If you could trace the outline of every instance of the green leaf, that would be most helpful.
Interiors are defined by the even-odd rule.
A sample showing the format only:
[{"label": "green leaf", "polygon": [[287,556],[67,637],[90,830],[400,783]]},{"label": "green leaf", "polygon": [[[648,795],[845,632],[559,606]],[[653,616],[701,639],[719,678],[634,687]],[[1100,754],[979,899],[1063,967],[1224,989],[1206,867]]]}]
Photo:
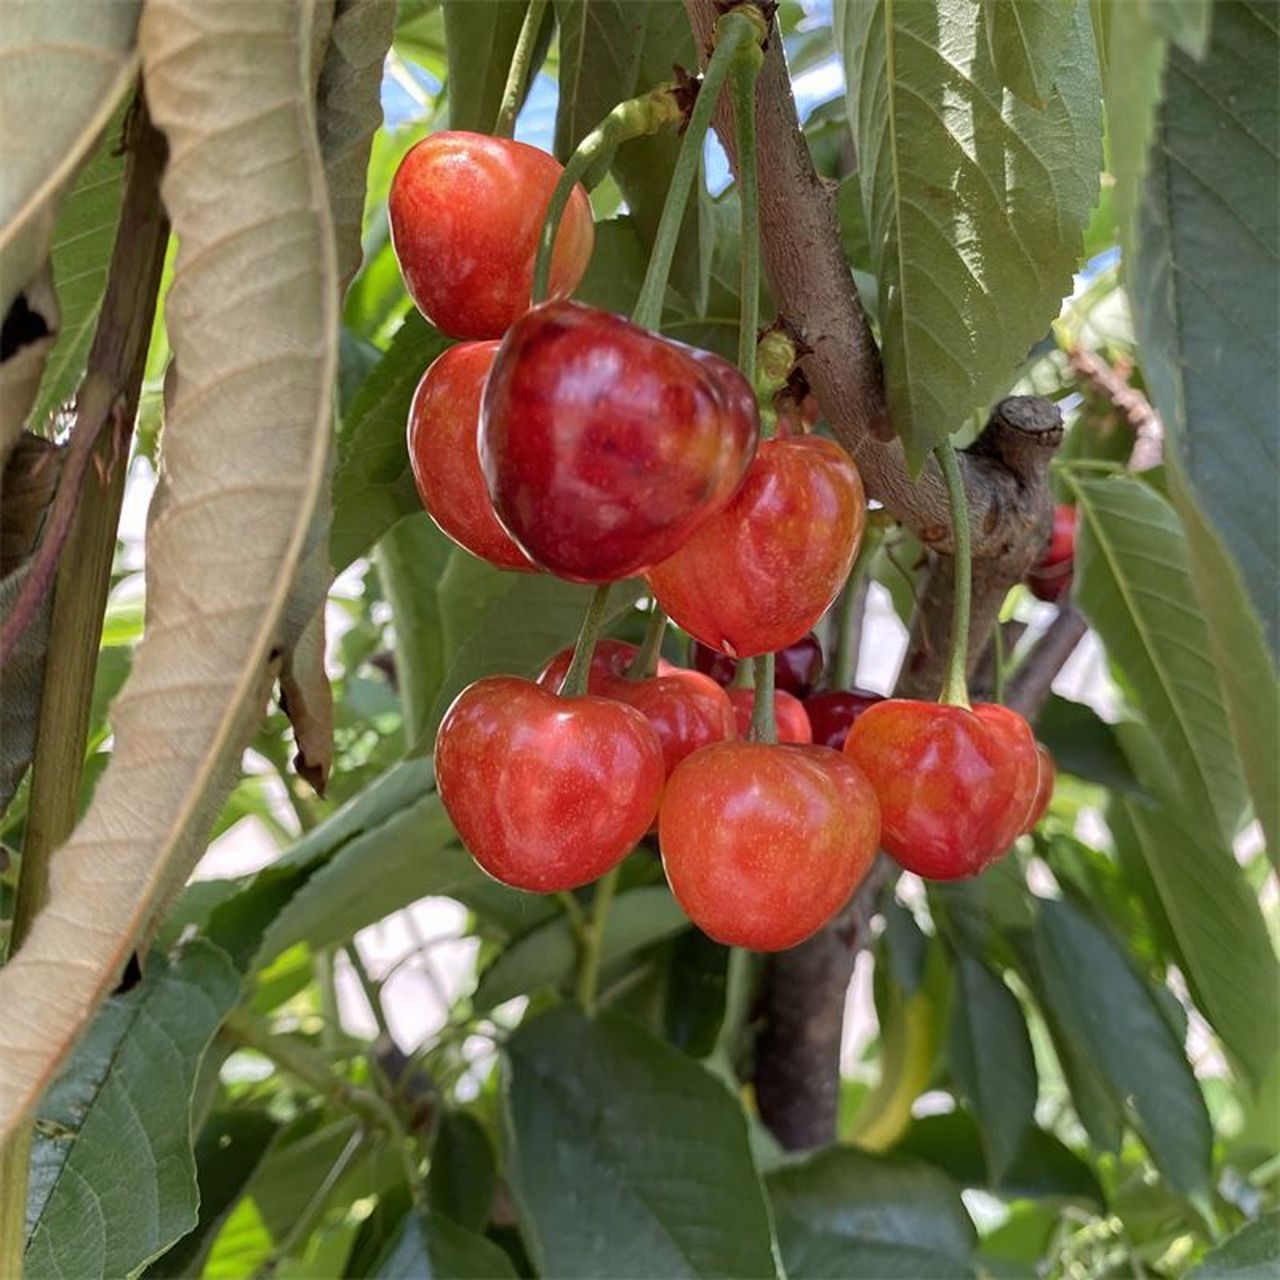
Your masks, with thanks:
[{"label": "green leaf", "polygon": [[[554,654],[574,642],[593,588],[544,575],[504,573],[470,558],[472,565],[451,564],[447,577],[456,571],[476,586],[460,594],[442,583],[442,603],[446,640],[451,657],[424,732],[414,748],[419,753],[429,752],[441,719],[451,703],[465,687],[484,676],[508,673],[532,677]],[[641,580],[628,580],[614,585],[605,615],[605,627],[628,611],[644,591]],[[482,612],[474,610],[473,592],[487,602]],[[464,626],[457,627],[455,618],[458,609],[465,612]]]},{"label": "green leaf", "polygon": [[53,411],[72,398],[85,366],[96,326],[119,219],[124,163],[120,134],[124,111],[117,111],[91,159],[79,175],[59,213],[50,248],[59,313],[58,333],[47,360],[38,396],[28,416],[31,423],[40,426]]},{"label": "green leaf", "polygon": [[[563,161],[617,103],[673,79],[676,64],[691,71],[697,67],[697,54],[682,3],[672,0],[555,0],[555,12],[560,25],[560,93],[557,111],[555,153]],[[611,166],[646,251],[651,249],[680,144],[680,138],[671,132],[633,140],[618,148]],[[695,312],[705,308],[714,231],[712,205],[704,184],[700,179],[683,219],[670,279],[671,284],[692,301]]]},{"label": "green leaf", "polygon": [[983,0],[987,36],[992,60],[1002,83],[1032,107],[1043,108],[1049,100],[1062,51],[1072,31],[1074,13],[1080,7],[1076,0]]},{"label": "green leaf", "polygon": [[859,1280],[863,1277],[891,1278],[968,1276],[975,1234],[957,1188],[946,1175],[924,1163],[910,1159],[877,1157],[849,1148],[826,1150],[801,1163],[777,1170],[766,1179],[785,1272],[793,1280]]},{"label": "green leaf", "polygon": [[668,952],[667,985],[663,1022],[666,1039],[691,1057],[705,1058],[713,1052],[726,1019],[729,979],[730,949],[714,942],[699,930],[689,929],[675,938]]},{"label": "green leaf", "polygon": [[976,957],[961,949],[955,956],[955,998],[952,1009],[950,1061],[960,1087],[980,1121],[987,1164],[993,1179],[999,1182],[1013,1163],[1024,1137],[1033,1125],[1038,1081],[1030,1038],[1021,1004],[1003,981]]},{"label": "green leaf", "polygon": [[1202,1262],[1191,1274],[1193,1280],[1270,1280],[1280,1268],[1280,1210],[1271,1210],[1243,1226],[1232,1236],[1207,1254]]},{"label": "green leaf", "polygon": [[207,1252],[280,1128],[279,1124],[264,1112],[246,1109],[216,1113],[204,1125],[196,1142],[194,1152],[198,1176],[199,1216],[195,1229],[180,1240],[148,1269],[147,1276],[157,1278],[184,1275],[199,1275]]},{"label": "green leaf", "polygon": [[937,1166],[960,1186],[988,1189],[1008,1199],[1033,1198],[1081,1203],[1100,1209],[1105,1203],[1105,1195],[1090,1165],[1053,1134],[1034,1127],[1026,1131],[1014,1159],[999,1178],[993,1176],[985,1158],[985,1138],[976,1119],[967,1112],[959,1111],[928,1116],[915,1121],[892,1150],[893,1155],[911,1156]]},{"label": "green leaf", "polygon": [[622,315],[630,314],[638,297],[647,265],[647,255],[633,218],[628,214],[595,223],[595,249],[585,275],[574,295],[577,300]]},{"label": "green leaf", "polygon": [[[575,973],[579,950],[568,918],[560,915],[512,942],[481,974],[472,1002],[477,1010],[486,1011],[514,997],[545,987],[559,987]],[[647,886],[628,891],[617,896],[608,919],[601,947],[601,963],[608,965],[689,927],[688,919],[665,886]]]},{"label": "green leaf", "polygon": [[445,650],[442,609],[437,587],[456,547],[424,511],[400,520],[382,538],[377,549],[376,560],[383,591],[391,607],[395,638],[395,667],[406,741],[412,744],[421,736],[444,674]]},{"label": "green leaf", "polygon": [[490,1219],[496,1184],[496,1169],[492,1145],[484,1128],[476,1118],[467,1112],[449,1109],[440,1115],[432,1148],[427,1187],[428,1199],[433,1208],[462,1227],[481,1232]]},{"label": "green leaf", "polygon": [[1123,250],[1126,272],[1131,265],[1136,233],[1136,219],[1146,175],[1157,110],[1163,94],[1164,70],[1169,46],[1165,37],[1148,19],[1143,5],[1126,0],[1104,0],[1102,11],[1106,55],[1103,82],[1107,125],[1109,166],[1114,177],[1117,233]]},{"label": "green leaf", "polygon": [[1178,467],[1170,470],[1170,497],[1180,515],[1187,537],[1193,587],[1207,621],[1210,644],[1219,674],[1226,707],[1256,816],[1261,822],[1272,861],[1280,867],[1280,780],[1274,763],[1280,759],[1280,682],[1267,650],[1260,623],[1246,595],[1239,572],[1188,491]]},{"label": "green leaf", "polygon": [[489,1280],[514,1280],[515,1272],[503,1250],[483,1236],[470,1231],[438,1213],[432,1212],[424,1216],[410,1213],[374,1274],[378,1280]]},{"label": "green leaf", "polygon": [[1280,360],[1274,340],[1274,283],[1280,236],[1273,209],[1280,178],[1280,106],[1272,89],[1280,45],[1272,4],[1228,0],[1213,6],[1212,43],[1202,64],[1179,50],[1171,52],[1165,74],[1165,90],[1139,222],[1139,245],[1128,280],[1144,375],[1175,450],[1209,518],[1239,564],[1274,655],[1280,650],[1280,523],[1274,519],[1275,494],[1280,490],[1280,452],[1277,448],[1275,387],[1280,380]]},{"label": "green leaf", "polygon": [[450,129],[488,133],[493,129],[503,94],[511,60],[528,6],[527,0],[442,0],[448,73],[447,84]]},{"label": "green leaf", "polygon": [[1113,727],[1105,722],[1086,704],[1051,695],[1035,722],[1036,737],[1050,749],[1058,769],[1111,789],[1131,793],[1141,793],[1142,789],[1120,745]]},{"label": "green leaf", "polygon": [[24,1274],[28,1276],[124,1276],[144,1265],[196,1225],[198,1198],[191,1138],[190,1098],[201,1055],[224,1015],[239,996],[240,978],[226,956],[211,944],[196,939],[172,962],[153,952],[138,986],[107,1001],[39,1106],[31,1161]]},{"label": "green leaf", "polygon": [[701,1067],[624,1018],[605,1012],[593,1021],[564,1004],[522,1025],[508,1043],[510,1069],[506,1092],[510,1181],[520,1209],[526,1243],[539,1273],[561,1277],[712,1276],[773,1277],[775,1273],[765,1200],[751,1160],[744,1117],[735,1099]]},{"label": "green leaf", "polygon": [[[256,961],[261,964],[302,940],[316,950],[345,941],[364,927],[425,896],[440,895],[467,899],[469,889],[478,886],[487,891],[491,883],[466,851],[460,847],[437,796],[431,793],[370,831],[354,837],[312,875],[281,910],[265,934]],[[427,773],[429,765],[420,761],[417,766]]]},{"label": "green leaf", "polygon": [[437,332],[415,311],[410,313],[380,361],[357,393],[338,435],[336,464],[332,483],[333,521],[330,538],[330,557],[336,573],[366,552],[402,516],[422,510],[410,469],[406,438],[409,408],[416,387],[429,364],[450,344],[450,340]]},{"label": "green leaf", "polygon": [[1207,48],[1213,19],[1214,0],[1139,0],[1138,7],[1149,22],[1177,45],[1185,54],[1198,59],[1203,57]]},{"label": "green leaf", "polygon": [[1171,1187],[1185,1194],[1203,1191],[1208,1186],[1212,1133],[1204,1101],[1182,1047],[1145,981],[1138,975],[1114,938],[1073,906],[1063,901],[1042,901],[1036,919],[1035,944],[1046,1001],[1062,1029],[1086,1061],[1093,1077],[1128,1114]]},{"label": "green leaf", "polygon": [[1080,255],[1083,229],[1097,197],[1101,154],[1100,90],[1094,41],[1084,5],[1074,10],[1074,23],[1060,53],[1058,82],[1041,111],[1004,93],[975,0],[939,0],[934,4],[839,0],[836,19],[847,82],[859,89],[847,97],[878,284],[885,375],[894,427],[917,468],[931,448],[1008,389],[1016,369],[1056,317]]},{"label": "green leaf", "polygon": [[1117,799],[1107,817],[1116,841],[1143,862],[1158,896],[1158,905],[1178,946],[1179,962],[1196,1003],[1255,1085],[1263,1079],[1280,1043],[1280,1012],[1274,998],[1280,980],[1275,955],[1258,900],[1231,848],[1184,811],[1172,797],[1162,796],[1159,802],[1144,805]]},{"label": "green leaf", "polygon": [[1233,839],[1245,804],[1245,795],[1205,623],[1192,589],[1186,537],[1171,506],[1151,487],[1131,477],[1088,480],[1069,475],[1080,521],[1076,553],[1076,599],[1124,677],[1164,752],[1169,772],[1190,813],[1205,815],[1227,841]]}]

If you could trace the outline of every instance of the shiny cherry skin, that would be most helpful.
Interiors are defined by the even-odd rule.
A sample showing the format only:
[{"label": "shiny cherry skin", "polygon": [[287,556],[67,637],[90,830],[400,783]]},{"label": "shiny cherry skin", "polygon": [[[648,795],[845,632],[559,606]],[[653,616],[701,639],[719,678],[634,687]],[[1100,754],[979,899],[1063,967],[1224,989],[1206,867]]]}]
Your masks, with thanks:
[{"label": "shiny cherry skin", "polygon": [[[808,744],[813,742],[812,728],[804,706],[796,697],[782,690],[774,690],[774,714],[778,743]],[[747,688],[733,688],[727,691],[736,717],[737,735],[746,739],[754,709],[754,690]]]},{"label": "shiny cherry skin", "polygon": [[633,575],[666,558],[729,502],[753,457],[760,427],[753,392],[737,370],[718,357],[673,343],[608,312],[568,302],[553,302],[534,309],[512,326],[500,348],[483,396],[479,455],[498,519],[535,563],[570,581],[605,582]]},{"label": "shiny cherry skin", "polygon": [[850,457],[833,441],[813,436],[763,442],[740,490],[722,513],[706,523],[674,556],[649,571],[648,578],[658,601],[672,619],[706,645],[736,658],[782,650],[800,640],[829,606],[846,579],[858,547],[865,518],[865,501],[861,479]]},{"label": "shiny cherry skin", "polygon": [[1055,603],[1067,596],[1072,586],[1077,518],[1075,506],[1059,504],[1054,509],[1053,530],[1049,546],[1044,554],[1028,573],[1027,584],[1036,597],[1046,602]]},{"label": "shiny cherry skin", "polygon": [[810,722],[814,743],[841,750],[850,730],[858,716],[875,704],[885,701],[883,695],[856,688],[851,690],[834,690],[808,697],[804,704]]},{"label": "shiny cherry skin", "polygon": [[[422,314],[443,333],[461,339],[497,339],[529,308],[535,257],[545,213],[563,168],[553,156],[527,144],[468,132],[446,131],[429,135],[407,152],[392,181],[387,205],[393,245],[408,292]],[[552,259],[550,290],[552,297],[565,297],[576,288],[587,268],[595,239],[590,202],[580,185],[571,194],[558,231]]]},{"label": "shiny cherry skin", "polygon": [[[617,639],[603,638],[598,641],[594,650],[588,680],[588,692],[607,697],[612,681],[624,679],[638,652],[638,646]],[[544,667],[537,677],[537,683],[557,693],[571,664],[574,649],[570,647],[559,651]],[[667,675],[680,670],[674,665],[659,657],[657,668],[657,675]]]},{"label": "shiny cherry skin", "polygon": [[[821,677],[824,664],[823,651],[816,635],[810,632],[775,655],[775,686],[801,700],[806,699]],[[706,673],[718,683],[727,687],[733,679],[738,665],[736,660],[695,640],[693,647],[693,664],[696,669]]]},{"label": "shiny cherry skin", "polygon": [[948,880],[973,876],[1005,852],[1029,816],[1038,777],[1034,740],[1025,720],[1004,708],[980,703],[972,709],[891,698],[869,708],[856,719],[843,748],[868,777],[881,804],[883,848],[905,868],[929,879]]},{"label": "shiny cherry skin", "polygon": [[653,727],[662,745],[667,776],[694,751],[716,742],[731,741],[737,736],[735,714],[730,694],[703,674],[693,671],[677,669],[668,674],[637,681],[618,681],[611,684],[608,694],[641,712]]},{"label": "shiny cherry skin", "polygon": [[837,753],[819,748],[736,742],[713,745],[691,755],[671,776],[659,816],[659,844],[668,881],[679,904],[699,928],[721,943],[767,952],[794,946],[821,928],[847,900],[874,858],[880,830],[876,798],[867,780]]},{"label": "shiny cherry skin", "polygon": [[654,730],[639,712],[616,701],[592,696],[562,698],[531,682],[506,676],[481,679],[462,692],[447,711],[437,734],[435,772],[439,796],[464,845],[487,873],[511,887],[544,893],[571,889],[591,882],[618,864],[649,829],[659,805],[664,777],[662,749]]},{"label": "shiny cherry skin", "polygon": [[[641,712],[657,733],[663,752],[665,770],[669,774],[681,760],[700,747],[735,737],[735,712],[726,691],[703,674],[678,667],[659,658],[656,676],[633,681],[626,674],[637,652],[636,647],[622,641],[607,639],[597,642],[589,675],[589,693],[623,702]],[[537,678],[540,685],[558,691],[571,662],[573,649],[567,649],[556,655]]]},{"label": "shiny cherry skin", "polygon": [[427,512],[447,536],[470,553],[501,568],[535,572],[535,567],[500,525],[493,511],[479,463],[477,436],[481,392],[499,343],[493,341],[456,344],[438,357],[423,375],[411,404],[408,425],[408,450],[415,483]]},{"label": "shiny cherry skin", "polygon": [[1038,784],[1030,815],[1021,834],[1027,834],[1037,826],[1047,810],[1052,799],[1056,780],[1056,765],[1048,748],[1041,743],[1036,743],[1039,766]]}]

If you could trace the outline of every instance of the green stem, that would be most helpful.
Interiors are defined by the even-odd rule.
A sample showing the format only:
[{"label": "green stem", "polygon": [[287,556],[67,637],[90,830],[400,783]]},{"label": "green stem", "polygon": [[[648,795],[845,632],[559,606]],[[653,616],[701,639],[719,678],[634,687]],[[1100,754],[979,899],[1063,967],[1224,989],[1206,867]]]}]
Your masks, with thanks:
[{"label": "green stem", "polygon": [[516,118],[519,111],[548,0],[530,0],[523,21],[511,62],[498,115],[493,130],[494,136],[508,138],[513,135]]},{"label": "green stem", "polygon": [[993,701],[998,704],[1003,704],[1005,695],[1005,686],[1006,680],[1005,667],[1006,658],[1002,625],[998,618],[992,634],[993,684]]},{"label": "green stem", "polygon": [[354,940],[342,948],[354,972],[381,1038],[389,1041],[393,1039],[382,1002],[380,989],[378,983],[374,981],[363,961],[357,945]]},{"label": "green stem", "polygon": [[555,243],[562,215],[574,188],[581,180],[590,185],[588,171],[620,144],[631,139],[655,133],[662,129],[679,123],[683,118],[683,112],[672,89],[663,87],[616,105],[600,124],[584,137],[568,161],[554,189],[545,215],[535,263],[531,300],[535,306],[547,298]]},{"label": "green stem", "polygon": [[953,607],[949,659],[946,677],[940,701],[965,708],[970,706],[967,684],[968,635],[971,606],[971,548],[968,500],[954,445],[947,438],[934,449],[946,484],[950,506],[953,540]]},{"label": "green stem", "polygon": [[663,300],[685,210],[702,156],[704,142],[722,86],[740,47],[747,41],[760,42],[761,22],[742,11],[734,11],[723,16],[717,23],[715,49],[705,71],[673,171],[645,277],[632,317],[636,324],[654,330],[660,325]]},{"label": "green stem", "polygon": [[777,743],[774,701],[774,687],[775,661],[772,652],[754,658],[754,698],[752,716],[747,736],[749,740],[762,743]]},{"label": "green stem", "polygon": [[590,665],[606,612],[611,584],[605,583],[596,587],[584,617],[570,666],[561,685],[560,695],[564,697],[584,696],[588,691]]},{"label": "green stem", "polygon": [[581,907],[573,893],[568,891],[561,891],[555,895],[561,906],[568,920],[574,936],[580,947],[584,945],[586,934],[586,921]]},{"label": "green stem", "polygon": [[328,1058],[303,1041],[275,1034],[265,1020],[242,1007],[232,1010],[223,1023],[219,1034],[238,1046],[257,1052],[331,1104],[353,1113],[366,1125],[383,1131],[395,1142],[401,1153],[407,1179],[416,1202],[421,1194],[420,1181],[408,1136],[400,1118],[387,1102],[374,1093],[358,1088],[336,1074]]},{"label": "green stem", "polygon": [[883,530],[873,523],[865,527],[859,552],[841,596],[835,620],[835,650],[832,662],[832,687],[836,689],[849,689],[855,682],[859,648],[855,640],[860,629],[857,625],[860,604],[870,575],[871,566],[883,538]]},{"label": "green stem", "polygon": [[649,678],[655,674],[660,656],[667,623],[667,614],[655,600],[641,645],[627,671],[627,679],[638,680]]},{"label": "green stem", "polygon": [[597,881],[591,917],[585,924],[577,986],[577,1001],[588,1015],[594,1013],[598,988],[602,946],[605,929],[617,885],[620,867],[615,867]]},{"label": "green stem", "polygon": [[755,95],[757,77],[763,61],[763,51],[755,40],[740,45],[733,63],[731,90],[739,164],[738,181],[740,212],[740,319],[738,353],[739,368],[749,382],[754,386],[759,320],[760,260],[759,195],[755,131]]},{"label": "green stem", "polygon": [[751,660],[742,659],[737,662],[729,687],[735,689],[754,689],[754,666]]}]

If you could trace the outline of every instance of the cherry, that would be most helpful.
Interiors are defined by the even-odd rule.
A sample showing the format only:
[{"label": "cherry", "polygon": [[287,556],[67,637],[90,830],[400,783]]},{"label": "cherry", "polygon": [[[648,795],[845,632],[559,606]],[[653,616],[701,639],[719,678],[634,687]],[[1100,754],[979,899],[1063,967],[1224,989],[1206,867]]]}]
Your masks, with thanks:
[{"label": "cherry", "polygon": [[1053,530],[1049,547],[1028,573],[1027,580],[1028,586],[1037,598],[1052,603],[1059,601],[1067,595],[1072,585],[1077,514],[1073,506],[1058,503],[1054,508]]},{"label": "cherry", "polygon": [[[824,663],[821,645],[814,633],[810,632],[775,655],[775,686],[803,700],[807,697],[821,677]],[[695,640],[693,648],[693,664],[696,669],[707,674],[721,685],[729,686],[736,672],[738,664],[736,660]]]},{"label": "cherry", "polygon": [[1039,766],[1038,784],[1030,815],[1021,834],[1027,834],[1037,826],[1047,810],[1052,799],[1056,780],[1056,767],[1051,752],[1041,743],[1036,743]]},{"label": "cherry", "polygon": [[[657,676],[638,680],[628,679],[626,673],[637,652],[636,646],[618,640],[604,639],[597,643],[588,677],[589,693],[623,702],[641,712],[655,730],[661,743],[666,773],[697,748],[735,737],[735,716],[729,696],[718,684],[699,672],[682,669],[659,658]],[[537,683],[552,690],[558,690],[568,670],[574,650],[566,649],[557,654],[538,677]]]},{"label": "cherry", "polygon": [[[812,729],[804,705],[794,696],[782,690],[774,690],[774,712],[778,743],[808,744],[813,742]],[[743,688],[732,688],[727,692],[735,713],[738,736],[746,738],[753,714],[755,693],[753,689]]]},{"label": "cherry", "polygon": [[881,804],[883,848],[905,868],[927,878],[947,880],[974,875],[1006,850],[1026,824],[1039,778],[1034,739],[1026,722],[1012,710],[990,704],[978,704],[972,709],[891,698],[869,708],[854,721],[843,750],[863,769]]},{"label": "cherry", "polygon": [[696,925],[718,942],[769,952],[792,946],[814,933],[839,910],[862,878],[876,853],[880,825],[875,795],[865,777],[836,752],[822,748],[737,742],[712,745],[692,755],[672,773],[659,817],[659,842],[667,879],[678,902]]},{"label": "cherry", "polygon": [[648,578],[658,601],[672,619],[705,644],[736,658],[780,650],[800,640],[832,602],[847,576],[857,550],[865,518],[863,486],[849,455],[830,440],[812,436],[771,440],[762,444],[741,488],[723,512],[706,522],[674,556],[649,571]]},{"label": "cherry", "polygon": [[648,830],[656,814],[664,779],[662,749],[653,729],[639,712],[618,702],[594,696],[561,698],[530,681],[502,676],[482,679],[464,690],[445,713],[436,740],[435,773],[440,798],[461,839],[480,866],[494,878],[513,887],[539,892],[567,890],[589,883],[614,867]]},{"label": "cherry", "polygon": [[719,357],[666,340],[607,312],[568,302],[554,302],[535,308],[512,326],[500,348],[484,393],[479,440],[481,463],[499,519],[535,563],[566,579],[600,583],[630,576],[672,555],[697,528],[723,508],[737,489],[755,450],[759,427],[754,393],[738,371]]},{"label": "cherry", "polygon": [[419,383],[411,405],[408,426],[408,449],[415,482],[425,508],[442,531],[465,550],[503,569],[537,570],[497,521],[489,499],[479,461],[476,442],[481,393],[499,343],[494,341],[461,343],[448,349],[431,364]]},{"label": "cherry", "polygon": [[[388,205],[392,242],[408,292],[424,316],[441,331],[459,339],[497,339],[529,307],[535,256],[546,211],[563,167],[552,156],[527,144],[468,132],[446,131],[430,135],[408,151],[391,182]],[[574,188],[558,230],[552,259],[550,289],[553,297],[567,296],[581,282],[595,241],[589,198],[581,186]]]},{"label": "cherry", "polygon": [[883,695],[857,688],[850,690],[835,690],[815,695],[807,699],[804,704],[811,726],[814,742],[837,750],[842,749],[851,727],[859,715],[877,703],[885,701]]},{"label": "cherry", "polygon": [[[637,646],[617,639],[603,638],[596,643],[588,676],[589,693],[608,696],[613,681],[624,679],[638,652]],[[574,649],[570,647],[560,651],[546,665],[537,677],[538,684],[557,693],[571,664]],[[667,675],[681,669],[659,657],[657,667],[657,675]]]}]

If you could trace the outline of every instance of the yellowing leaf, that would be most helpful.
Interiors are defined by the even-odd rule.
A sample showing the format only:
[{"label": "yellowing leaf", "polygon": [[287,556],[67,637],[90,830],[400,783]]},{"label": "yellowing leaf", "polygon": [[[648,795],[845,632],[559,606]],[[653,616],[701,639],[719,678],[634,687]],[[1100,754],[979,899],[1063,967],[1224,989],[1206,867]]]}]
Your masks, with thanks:
[{"label": "yellowing leaf", "polygon": [[281,618],[324,476],[337,348],[337,273],[328,200],[312,109],[311,6],[279,3],[192,5],[182,0],[150,0],[138,32],[150,110],[168,140],[170,159],[162,190],[180,247],[165,315],[177,370],[163,441],[163,479],[152,507],[148,533],[146,630],[112,717],[117,749],[82,823],[53,859],[50,898],[23,946],[0,974],[0,1137],[29,1113],[171,890],[185,880],[264,703],[281,645]]}]

